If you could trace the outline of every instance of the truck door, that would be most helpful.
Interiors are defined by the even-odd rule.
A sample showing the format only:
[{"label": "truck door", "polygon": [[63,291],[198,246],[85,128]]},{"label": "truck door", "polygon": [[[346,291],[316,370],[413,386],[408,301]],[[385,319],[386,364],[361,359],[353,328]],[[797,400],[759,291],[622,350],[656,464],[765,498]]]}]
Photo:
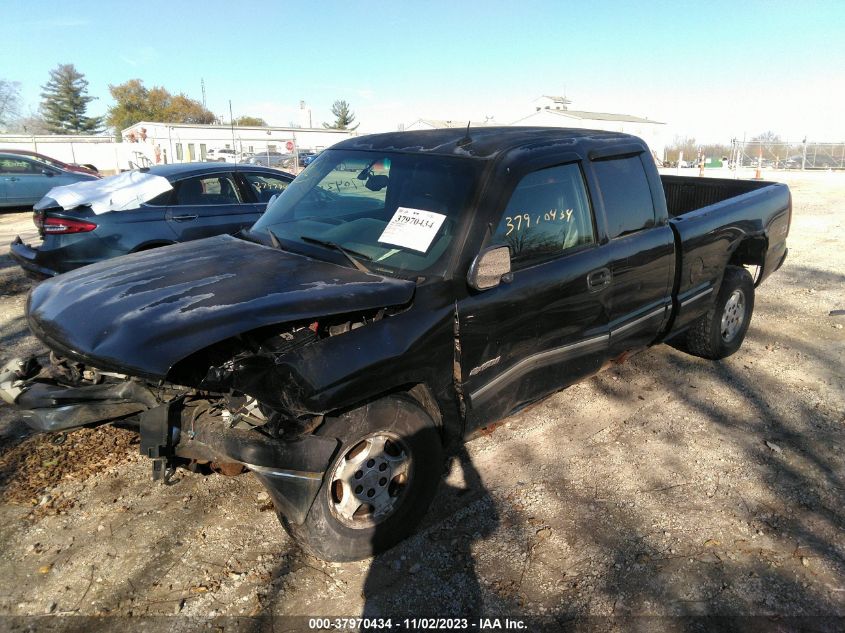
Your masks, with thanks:
[{"label": "truck door", "polygon": [[187,178],[175,183],[173,195],[165,217],[181,242],[217,235],[237,232],[242,226],[251,224],[257,214],[252,204],[243,200],[231,173],[223,172],[210,174]]},{"label": "truck door", "polygon": [[610,296],[610,357],[614,357],[626,351],[646,346],[654,340],[671,314],[671,294],[674,277],[675,259],[675,241],[663,204],[656,208],[654,201],[656,193],[650,185],[643,160],[648,158],[643,154],[631,153],[592,160],[591,165],[597,184],[597,195],[602,205],[612,281]]},{"label": "truck door", "polygon": [[508,245],[511,254],[512,278],[492,289],[472,295],[458,304],[461,378],[470,426],[481,426],[507,414],[520,405],[542,397],[600,369],[607,355],[610,274],[607,250],[599,245],[591,207],[579,161],[542,167],[519,176],[487,246]]}]

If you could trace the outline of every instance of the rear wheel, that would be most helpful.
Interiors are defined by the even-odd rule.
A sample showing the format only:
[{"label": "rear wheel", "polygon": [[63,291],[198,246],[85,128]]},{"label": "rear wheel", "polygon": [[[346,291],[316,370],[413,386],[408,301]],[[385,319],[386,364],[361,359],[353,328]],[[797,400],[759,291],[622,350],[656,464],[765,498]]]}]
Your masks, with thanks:
[{"label": "rear wheel", "polygon": [[691,354],[710,359],[720,359],[732,355],[740,348],[749,327],[754,305],[754,284],[750,273],[742,267],[728,266],[726,271],[715,303],[711,309],[694,323],[687,332],[686,347]]},{"label": "rear wheel", "polygon": [[330,465],[318,494],[304,522],[298,526],[279,516],[285,529],[304,549],[322,559],[337,562],[357,560],[385,551],[410,534],[425,514],[435,494],[442,474],[444,460],[440,436],[430,416],[410,398],[389,396],[326,422],[318,433],[339,438],[342,446]]}]

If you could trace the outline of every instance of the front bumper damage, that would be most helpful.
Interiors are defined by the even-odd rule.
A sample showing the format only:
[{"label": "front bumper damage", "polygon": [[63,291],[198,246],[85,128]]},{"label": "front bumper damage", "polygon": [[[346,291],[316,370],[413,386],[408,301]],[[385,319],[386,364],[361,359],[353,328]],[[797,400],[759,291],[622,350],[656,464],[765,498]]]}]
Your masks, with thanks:
[{"label": "front bumper damage", "polygon": [[22,420],[38,432],[64,431],[83,426],[114,422],[139,431],[141,453],[152,459],[154,479],[178,463],[240,465],[252,471],[266,488],[280,514],[293,523],[303,522],[322,483],[323,477],[339,446],[338,440],[304,433],[294,437],[282,436],[249,416],[232,415],[221,404],[221,394],[201,394],[185,388],[163,387],[116,375],[101,376],[73,368],[52,357],[50,365],[43,367],[32,359],[25,361],[13,360],[0,370],[0,398],[16,407]]},{"label": "front bumper damage", "polygon": [[82,378],[82,372],[77,371],[78,378],[73,377],[69,368],[53,362],[42,367],[35,359],[22,360],[14,359],[0,369],[0,399],[16,407],[21,418],[29,426],[39,432],[63,431],[91,424],[116,420],[138,413],[157,405],[159,401],[155,394],[142,382],[134,380],[122,380],[106,382],[99,376],[85,382]]},{"label": "front bumper damage", "polygon": [[340,444],[336,438],[305,435],[289,440],[273,436],[262,427],[243,425],[225,416],[215,415],[213,409],[177,398],[142,413],[140,417],[141,453],[159,462],[153,472],[160,471],[174,457],[200,462],[241,464],[253,472],[266,488],[279,512],[292,522],[299,524],[304,520],[322,483],[323,477]]}]

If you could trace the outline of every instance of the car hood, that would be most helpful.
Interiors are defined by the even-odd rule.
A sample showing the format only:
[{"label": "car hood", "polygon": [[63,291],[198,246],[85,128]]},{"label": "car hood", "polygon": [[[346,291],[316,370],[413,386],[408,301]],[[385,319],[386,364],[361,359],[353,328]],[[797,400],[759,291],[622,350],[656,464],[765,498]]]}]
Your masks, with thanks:
[{"label": "car hood", "polygon": [[210,345],[258,327],[406,304],[413,298],[415,282],[368,273],[226,236],[219,236],[130,255],[87,266],[40,283],[30,293],[27,309],[29,326],[38,337],[57,352],[101,368],[153,379],[163,379],[176,362]]}]

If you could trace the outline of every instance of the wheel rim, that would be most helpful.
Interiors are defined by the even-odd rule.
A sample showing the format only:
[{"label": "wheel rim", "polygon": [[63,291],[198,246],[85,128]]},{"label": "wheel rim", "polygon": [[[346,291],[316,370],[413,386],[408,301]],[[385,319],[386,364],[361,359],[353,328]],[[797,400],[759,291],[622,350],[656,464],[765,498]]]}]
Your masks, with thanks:
[{"label": "wheel rim", "polygon": [[739,332],[745,319],[745,297],[742,289],[735,289],[726,303],[721,320],[721,335],[724,342],[728,343],[734,340]]},{"label": "wheel rim", "polygon": [[349,527],[360,529],[377,525],[393,514],[403,501],[412,474],[412,465],[409,451],[396,435],[381,432],[365,437],[346,451],[335,464],[327,488],[329,507],[338,520]]}]

